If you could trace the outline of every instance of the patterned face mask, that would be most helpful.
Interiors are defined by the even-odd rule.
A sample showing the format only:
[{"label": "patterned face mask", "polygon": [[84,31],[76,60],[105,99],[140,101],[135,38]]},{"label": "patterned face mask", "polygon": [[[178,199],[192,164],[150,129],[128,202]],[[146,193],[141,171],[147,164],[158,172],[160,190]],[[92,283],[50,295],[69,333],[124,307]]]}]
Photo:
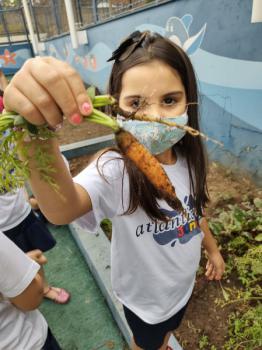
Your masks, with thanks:
[{"label": "patterned face mask", "polygon": [[[155,122],[142,121],[132,120],[121,120],[121,116],[117,118],[123,128],[133,134],[141,144],[143,144],[150,152],[152,154],[156,155],[161,153],[170,148],[182,139],[186,132],[184,130],[174,127],[170,127],[166,125]],[[168,121],[177,123],[177,124],[185,126],[188,122],[188,116],[186,111],[185,113],[181,115],[174,118],[168,118]]]}]

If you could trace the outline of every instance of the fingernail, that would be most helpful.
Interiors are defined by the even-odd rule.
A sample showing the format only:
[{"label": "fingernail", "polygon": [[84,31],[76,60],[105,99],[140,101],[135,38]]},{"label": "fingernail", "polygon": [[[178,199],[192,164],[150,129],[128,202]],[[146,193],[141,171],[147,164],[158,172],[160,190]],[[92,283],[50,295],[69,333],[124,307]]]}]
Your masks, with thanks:
[{"label": "fingernail", "polygon": [[57,124],[55,127],[55,132],[59,131],[62,127],[63,125],[62,121],[61,123]]},{"label": "fingernail", "polygon": [[60,130],[62,128],[63,124],[64,123],[60,123],[55,126],[53,128],[52,126],[48,126],[48,129],[54,132],[56,132]]},{"label": "fingernail", "polygon": [[77,113],[73,114],[73,115],[69,117],[70,122],[73,124],[77,125],[82,123],[83,119],[83,118],[80,114]]},{"label": "fingernail", "polygon": [[91,110],[91,106],[88,102],[84,102],[82,105],[81,110],[82,108],[83,113],[89,113]]}]

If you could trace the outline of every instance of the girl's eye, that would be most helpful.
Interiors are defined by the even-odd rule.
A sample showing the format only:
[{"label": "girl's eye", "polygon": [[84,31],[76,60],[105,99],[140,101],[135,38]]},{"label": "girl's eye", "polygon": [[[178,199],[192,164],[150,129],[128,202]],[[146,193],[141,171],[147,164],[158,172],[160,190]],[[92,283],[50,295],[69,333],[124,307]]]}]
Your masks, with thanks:
[{"label": "girl's eye", "polygon": [[130,106],[134,109],[138,109],[141,105],[141,101],[138,99],[136,100],[131,101]]},{"label": "girl's eye", "polygon": [[177,100],[173,97],[169,96],[169,97],[164,98],[163,103],[165,105],[172,106],[176,104],[177,102]]}]

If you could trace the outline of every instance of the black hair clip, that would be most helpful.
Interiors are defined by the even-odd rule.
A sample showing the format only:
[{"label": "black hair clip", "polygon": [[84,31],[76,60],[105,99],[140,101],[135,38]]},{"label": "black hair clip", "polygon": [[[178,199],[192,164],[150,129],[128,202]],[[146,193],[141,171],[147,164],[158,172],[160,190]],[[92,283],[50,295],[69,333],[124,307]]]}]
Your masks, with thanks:
[{"label": "black hair clip", "polygon": [[114,60],[117,61],[123,61],[129,57],[143,41],[147,35],[148,33],[149,32],[145,32],[141,33],[140,31],[135,31],[126,38],[112,54],[111,58],[108,59],[107,62]]}]

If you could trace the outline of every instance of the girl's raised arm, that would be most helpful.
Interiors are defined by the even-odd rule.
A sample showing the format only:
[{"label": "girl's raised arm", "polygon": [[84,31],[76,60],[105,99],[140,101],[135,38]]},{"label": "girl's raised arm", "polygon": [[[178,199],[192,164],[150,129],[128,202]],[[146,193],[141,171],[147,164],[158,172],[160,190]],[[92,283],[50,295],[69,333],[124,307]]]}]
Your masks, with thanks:
[{"label": "girl's raised arm", "polygon": [[[71,119],[77,115],[89,115],[92,111],[92,106],[82,81],[80,77],[76,71],[66,63],[50,57],[44,58],[37,57],[33,59],[28,60],[21,69],[12,79],[5,91],[4,98],[5,108],[10,111],[14,111],[21,115],[31,123],[36,125],[47,124],[52,127],[56,127],[62,123],[64,117]],[[63,224],[68,223],[87,212],[91,209],[91,202],[88,194],[80,185],[75,185],[60,153],[57,141],[54,139],[44,141],[38,140],[32,142],[31,152],[34,152],[36,142],[44,147],[53,157],[52,166],[55,170],[52,176],[55,182],[59,187],[58,193],[44,181],[41,178],[34,161],[30,161],[30,167],[31,171],[30,182],[33,191],[41,209],[46,217],[52,222],[56,224]]]}]

